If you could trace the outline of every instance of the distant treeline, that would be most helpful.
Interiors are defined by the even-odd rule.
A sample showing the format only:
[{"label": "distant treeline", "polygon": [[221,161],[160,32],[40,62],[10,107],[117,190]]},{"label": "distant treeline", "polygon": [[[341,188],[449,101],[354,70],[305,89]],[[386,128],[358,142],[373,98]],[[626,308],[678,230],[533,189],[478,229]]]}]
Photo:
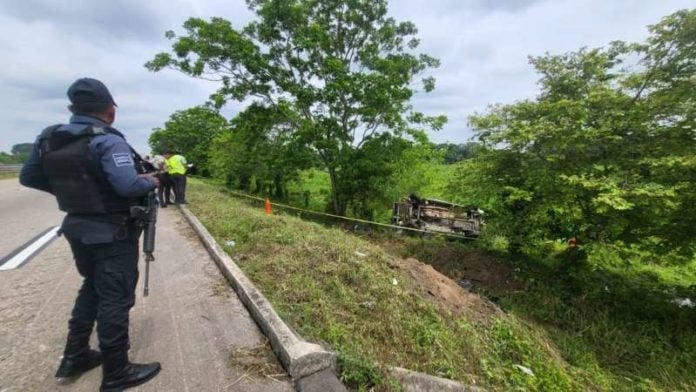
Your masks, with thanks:
[{"label": "distant treeline", "polygon": [[32,149],[33,143],[21,143],[13,145],[10,153],[4,152],[0,152],[0,164],[20,164],[24,163],[27,159]]},{"label": "distant treeline", "polygon": [[437,144],[434,146],[436,150],[443,153],[443,164],[452,164],[473,157],[477,147],[480,147],[480,144],[476,142],[469,142],[467,143],[462,143],[458,144],[450,143],[445,143]]}]

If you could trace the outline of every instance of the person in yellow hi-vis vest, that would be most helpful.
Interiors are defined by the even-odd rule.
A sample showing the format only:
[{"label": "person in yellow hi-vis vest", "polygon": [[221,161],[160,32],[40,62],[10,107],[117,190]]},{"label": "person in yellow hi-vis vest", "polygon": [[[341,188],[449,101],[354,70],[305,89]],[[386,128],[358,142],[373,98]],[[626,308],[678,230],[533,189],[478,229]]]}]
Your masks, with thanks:
[{"label": "person in yellow hi-vis vest", "polygon": [[167,169],[174,186],[175,204],[187,204],[185,197],[186,187],[186,176],[187,164],[186,160],[182,155],[176,154],[173,151],[169,150],[164,153],[166,161]]}]

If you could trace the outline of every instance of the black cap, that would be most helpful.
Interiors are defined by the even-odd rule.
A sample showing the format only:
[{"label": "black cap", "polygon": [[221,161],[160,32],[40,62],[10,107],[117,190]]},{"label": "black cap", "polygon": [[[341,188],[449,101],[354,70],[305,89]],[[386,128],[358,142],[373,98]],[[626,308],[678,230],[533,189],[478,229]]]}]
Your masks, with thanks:
[{"label": "black cap", "polygon": [[108,104],[111,104],[117,106],[107,88],[101,81],[91,78],[82,78],[75,81],[69,88],[67,92],[67,95],[71,102],[73,104],[82,108],[90,108],[88,107],[98,108]]}]

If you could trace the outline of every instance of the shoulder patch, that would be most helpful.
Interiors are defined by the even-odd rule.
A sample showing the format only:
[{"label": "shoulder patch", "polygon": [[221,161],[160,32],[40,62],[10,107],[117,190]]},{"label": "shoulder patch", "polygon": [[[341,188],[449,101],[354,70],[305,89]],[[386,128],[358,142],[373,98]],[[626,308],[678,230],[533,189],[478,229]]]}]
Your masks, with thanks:
[{"label": "shoulder patch", "polygon": [[134,163],[130,154],[131,153],[115,153],[117,154],[112,154],[112,157],[115,163],[116,167],[129,166],[134,166]]}]

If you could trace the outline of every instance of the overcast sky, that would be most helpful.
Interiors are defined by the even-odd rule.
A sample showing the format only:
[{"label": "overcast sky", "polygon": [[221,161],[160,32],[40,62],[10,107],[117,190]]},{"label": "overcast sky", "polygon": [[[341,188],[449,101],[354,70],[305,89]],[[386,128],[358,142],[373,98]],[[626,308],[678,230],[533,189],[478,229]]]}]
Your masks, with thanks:
[{"label": "overcast sky", "polygon": [[[117,0],[105,1],[75,0],[1,0],[0,5],[0,125],[0,151],[9,151],[13,144],[32,141],[44,126],[68,121],[66,89],[75,79],[86,76],[98,78],[108,86],[119,106],[115,126],[126,134],[129,141],[141,152],[148,152],[147,139],[153,128],[161,126],[173,112],[204,103],[216,87],[214,83],[193,79],[172,71],[149,72],[142,65],[156,54],[171,47],[163,35],[166,30],[182,31],[181,25],[190,16],[205,17],[219,16],[231,20],[235,27],[243,27],[252,17],[243,0]],[[396,19],[413,21],[418,28],[422,51],[441,59],[441,67],[432,71],[438,85],[433,93],[415,96],[415,108],[430,114],[445,114],[450,119],[444,130],[430,135],[434,141],[464,142],[471,137],[466,120],[467,116],[494,103],[506,103],[535,96],[537,76],[528,63],[527,56],[572,51],[584,46],[593,47],[602,46],[613,40],[642,41],[647,35],[646,26],[679,9],[693,7],[693,0],[390,0],[390,12]],[[222,112],[229,118],[240,109],[239,104],[230,104]]]}]

